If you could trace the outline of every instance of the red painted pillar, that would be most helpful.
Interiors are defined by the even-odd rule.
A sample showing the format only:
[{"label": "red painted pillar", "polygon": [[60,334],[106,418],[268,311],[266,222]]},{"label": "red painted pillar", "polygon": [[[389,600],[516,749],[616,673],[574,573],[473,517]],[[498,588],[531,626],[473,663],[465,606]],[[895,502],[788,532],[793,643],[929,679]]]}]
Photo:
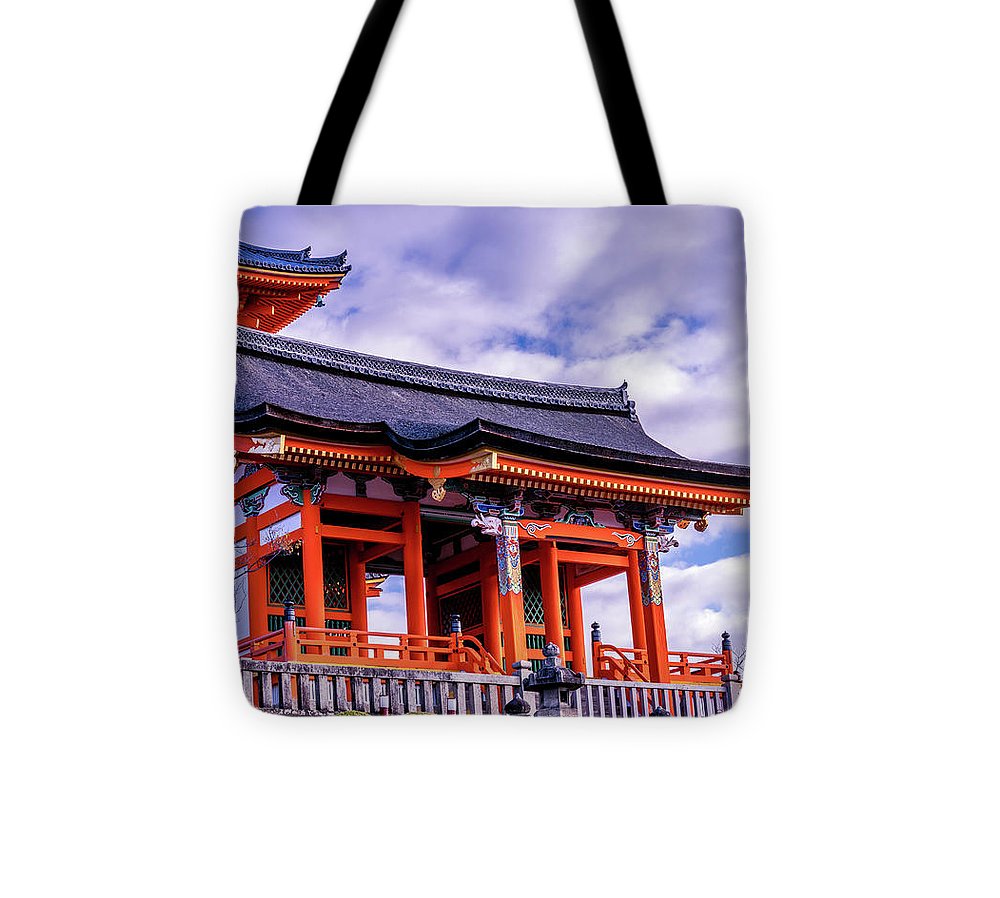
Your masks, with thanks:
[{"label": "red painted pillar", "polygon": [[368,631],[367,585],[365,576],[366,570],[365,564],[361,559],[361,544],[350,546],[347,556],[349,589],[351,616],[351,626],[352,630]]},{"label": "red painted pillar", "polygon": [[558,647],[560,655],[564,655],[564,635],[559,584],[558,558],[556,545],[553,541],[541,540],[538,545],[545,637],[546,642],[554,643]]},{"label": "red painted pillar", "polygon": [[445,635],[441,620],[440,600],[437,590],[437,577],[432,573],[425,573],[426,611],[426,617],[428,634],[438,636]]},{"label": "red painted pillar", "polygon": [[644,534],[643,549],[638,553],[640,579],[642,588],[642,603],[651,682],[669,682],[669,664],[663,608],[662,587],[660,575],[658,537],[656,530]]},{"label": "red painted pillar", "polygon": [[407,501],[403,503],[402,522],[405,541],[403,551],[405,602],[406,608],[407,630],[408,634],[427,635],[426,602],[425,594],[420,510],[418,501]]},{"label": "red painted pillar", "polygon": [[515,662],[526,658],[527,653],[518,527],[516,519],[503,520],[501,532],[496,538],[498,586],[503,637],[503,647],[505,671],[511,673]]},{"label": "red painted pillar", "polygon": [[497,565],[495,547],[488,544],[482,544],[480,552],[480,586],[484,632],[484,647],[496,659],[502,661],[503,653],[501,642],[501,626],[500,603],[498,587]]},{"label": "red painted pillar", "polygon": [[303,501],[301,516],[303,545],[302,551],[305,615],[306,627],[324,628],[325,614],[322,549],[322,538],[320,534],[320,508],[318,501],[314,504],[309,488],[305,487],[302,491]]},{"label": "red painted pillar", "polygon": [[662,604],[651,604],[644,607],[645,623],[649,648],[650,666],[650,681],[655,682],[670,682],[668,652],[664,612]]},{"label": "red painted pillar", "polygon": [[632,637],[632,646],[637,649],[646,649],[646,641],[642,589],[640,573],[639,550],[633,550],[628,552],[627,585]]},{"label": "red painted pillar", "polygon": [[570,666],[573,670],[587,675],[587,641],[583,614],[581,588],[570,585],[567,596],[570,633],[570,647],[573,658]]},{"label": "red painted pillar", "polygon": [[256,516],[248,516],[246,520],[247,550],[248,564],[247,585],[248,618],[249,636],[256,637],[268,632],[267,621],[268,612],[267,608],[268,574],[260,559],[260,533]]}]

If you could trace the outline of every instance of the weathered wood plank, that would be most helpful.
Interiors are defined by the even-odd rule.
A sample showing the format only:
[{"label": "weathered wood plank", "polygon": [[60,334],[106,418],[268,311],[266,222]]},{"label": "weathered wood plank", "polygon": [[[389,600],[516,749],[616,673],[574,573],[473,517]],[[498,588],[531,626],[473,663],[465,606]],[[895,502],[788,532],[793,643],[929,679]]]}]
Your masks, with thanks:
[{"label": "weathered wood plank", "polygon": [[467,698],[466,683],[455,683],[455,690],[457,702],[456,708],[457,714],[462,715],[469,713],[467,707]]}]

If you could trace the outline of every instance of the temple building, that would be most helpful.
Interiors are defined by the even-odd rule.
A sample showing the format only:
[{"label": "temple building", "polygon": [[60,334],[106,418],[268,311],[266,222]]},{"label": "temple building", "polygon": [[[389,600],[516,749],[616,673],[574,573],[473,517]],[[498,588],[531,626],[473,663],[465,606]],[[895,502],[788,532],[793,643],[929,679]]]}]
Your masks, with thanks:
[{"label": "temple building", "polygon": [[[625,386],[606,388],[497,377],[368,355],[285,337],[276,332],[338,287],[350,268],[345,255],[311,260],[308,251],[276,251],[241,243],[235,432],[237,605],[242,659],[375,668],[508,676],[518,661],[540,668],[547,643],[556,646],[566,667],[590,679],[649,684],[716,684],[733,671],[727,645],[719,654],[691,653],[668,644],[659,554],[707,529],[712,515],[739,515],[750,504],[748,467],[685,458],[645,434]],[[621,573],[631,626],[631,646],[607,645],[583,617],[582,588]],[[405,588],[406,633],[373,633],[368,624],[368,599],[389,575],[402,575]]]}]

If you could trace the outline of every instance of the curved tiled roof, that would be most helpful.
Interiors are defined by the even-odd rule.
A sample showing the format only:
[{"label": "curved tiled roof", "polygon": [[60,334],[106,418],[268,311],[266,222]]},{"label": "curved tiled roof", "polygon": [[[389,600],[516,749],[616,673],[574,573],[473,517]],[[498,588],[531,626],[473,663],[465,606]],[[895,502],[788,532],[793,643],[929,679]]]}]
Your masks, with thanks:
[{"label": "curved tiled roof", "polygon": [[414,459],[443,459],[484,447],[590,467],[599,463],[602,468],[707,483],[749,486],[749,469],[744,466],[687,459],[645,434],[624,387],[606,388],[538,382],[490,376],[383,358],[315,344],[240,327],[237,340],[236,431],[247,434],[275,429],[362,444],[386,444]]},{"label": "curved tiled roof", "polygon": [[634,404],[628,400],[626,383],[614,388],[606,388],[531,381],[473,373],[368,355],[343,349],[286,338],[248,328],[239,328],[237,347],[308,364],[321,368],[366,376],[387,382],[424,387],[448,392],[530,404],[571,408],[579,410],[617,413],[634,417]]},{"label": "curved tiled roof", "polygon": [[258,246],[241,241],[239,245],[238,266],[300,274],[328,274],[347,273],[352,267],[346,263],[347,251],[335,256],[316,258],[311,258],[311,246],[300,250],[277,250]]}]

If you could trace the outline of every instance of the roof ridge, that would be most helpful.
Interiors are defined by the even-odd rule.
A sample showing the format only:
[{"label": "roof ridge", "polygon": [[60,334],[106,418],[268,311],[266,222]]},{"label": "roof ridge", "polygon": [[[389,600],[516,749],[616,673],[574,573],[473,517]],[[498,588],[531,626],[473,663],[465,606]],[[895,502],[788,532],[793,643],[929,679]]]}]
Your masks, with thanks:
[{"label": "roof ridge", "polygon": [[524,380],[477,373],[371,355],[268,333],[238,326],[237,346],[241,349],[326,368],[412,386],[422,386],[443,391],[530,404],[573,408],[580,410],[635,416],[634,403],[628,399],[627,382],[618,387],[603,387]]},{"label": "roof ridge", "polygon": [[238,264],[242,266],[257,267],[282,271],[306,271],[328,273],[348,272],[352,268],[347,263],[347,250],[335,255],[323,257],[313,257],[311,245],[299,250],[274,249],[257,245],[244,241],[238,241]]}]

